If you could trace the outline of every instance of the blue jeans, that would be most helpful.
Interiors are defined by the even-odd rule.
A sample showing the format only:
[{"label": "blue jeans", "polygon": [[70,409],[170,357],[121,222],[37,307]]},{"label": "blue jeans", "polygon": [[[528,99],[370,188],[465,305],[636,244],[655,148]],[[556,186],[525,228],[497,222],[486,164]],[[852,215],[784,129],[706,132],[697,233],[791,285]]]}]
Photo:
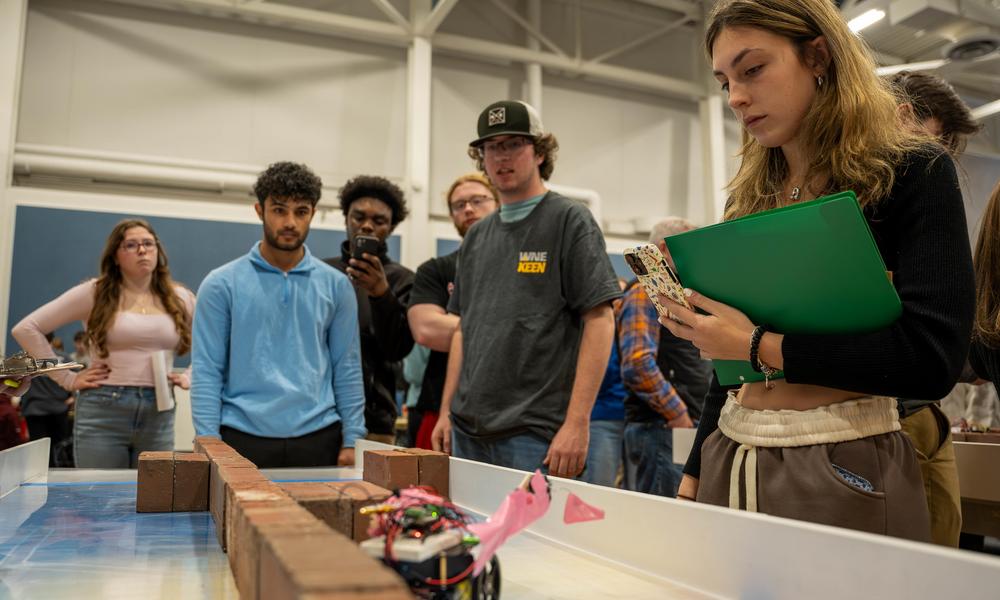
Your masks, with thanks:
[{"label": "blue jeans", "polygon": [[627,423],[624,433],[625,473],[625,489],[675,498],[682,475],[681,467],[673,463],[672,442],[672,431],[664,421],[652,422]]},{"label": "blue jeans", "polygon": [[154,389],[150,387],[116,386],[102,386],[81,391],[77,401],[74,428],[74,450],[76,467],[106,469],[138,467],[138,454],[145,451],[173,451],[175,409],[162,412],[157,411]]},{"label": "blue jeans", "polygon": [[550,442],[535,434],[529,433],[519,434],[500,439],[482,440],[468,436],[452,427],[452,456],[530,472],[540,468],[544,474],[549,470],[542,463],[547,453]]},{"label": "blue jeans", "polygon": [[590,425],[590,440],[587,458],[586,468],[580,478],[583,482],[614,487],[619,468],[622,462],[622,450],[625,421],[605,420],[592,421]]}]

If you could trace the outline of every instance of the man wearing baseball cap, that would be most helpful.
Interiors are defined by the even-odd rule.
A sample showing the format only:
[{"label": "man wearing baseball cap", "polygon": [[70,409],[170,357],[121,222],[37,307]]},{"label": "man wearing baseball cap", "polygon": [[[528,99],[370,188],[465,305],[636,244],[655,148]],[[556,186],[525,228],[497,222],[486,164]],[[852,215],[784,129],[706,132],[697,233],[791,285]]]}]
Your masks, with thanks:
[{"label": "man wearing baseball cap", "polygon": [[554,136],[545,132],[536,110],[520,101],[499,101],[487,107],[479,116],[476,139],[470,143],[469,153],[500,193],[500,210],[478,222],[467,234],[460,250],[455,287],[447,309],[461,318],[453,337],[440,415],[432,436],[433,445],[456,456],[523,470],[546,469],[552,475],[574,477],[583,470],[588,449],[590,412],[605,371],[615,330],[611,302],[621,295],[605,246],[603,236],[587,207],[547,189],[543,183],[552,175],[558,144]]}]

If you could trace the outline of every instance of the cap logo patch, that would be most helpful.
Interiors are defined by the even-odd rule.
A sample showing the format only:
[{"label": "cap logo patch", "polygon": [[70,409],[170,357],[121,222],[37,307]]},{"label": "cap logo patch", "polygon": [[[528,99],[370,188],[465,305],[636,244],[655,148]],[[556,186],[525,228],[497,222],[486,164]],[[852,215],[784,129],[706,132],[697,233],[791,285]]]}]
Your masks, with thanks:
[{"label": "cap logo patch", "polygon": [[499,107],[489,111],[488,118],[488,126],[491,127],[498,125],[506,124],[506,111],[505,107]]}]

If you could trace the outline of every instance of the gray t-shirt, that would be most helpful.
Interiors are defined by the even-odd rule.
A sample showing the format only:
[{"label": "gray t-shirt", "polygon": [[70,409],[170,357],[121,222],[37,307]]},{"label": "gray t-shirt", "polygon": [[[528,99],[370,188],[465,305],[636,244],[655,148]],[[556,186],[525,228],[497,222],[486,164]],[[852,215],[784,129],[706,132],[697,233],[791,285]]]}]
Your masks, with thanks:
[{"label": "gray t-shirt", "polygon": [[621,295],[601,232],[587,207],[550,191],[524,220],[504,224],[496,212],[472,227],[461,245],[454,291],[447,309],[461,316],[463,359],[458,391],[451,404],[453,425],[467,435],[483,438],[498,438],[531,431],[550,440],[563,423],[572,390],[582,330],[582,313]]}]

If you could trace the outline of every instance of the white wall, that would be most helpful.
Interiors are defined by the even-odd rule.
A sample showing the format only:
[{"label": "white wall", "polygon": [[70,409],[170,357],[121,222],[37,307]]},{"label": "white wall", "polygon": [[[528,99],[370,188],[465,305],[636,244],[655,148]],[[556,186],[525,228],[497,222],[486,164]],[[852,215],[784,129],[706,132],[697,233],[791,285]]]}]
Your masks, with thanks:
[{"label": "white wall", "polygon": [[[89,0],[32,0],[29,10],[17,135],[17,142],[237,165],[256,170],[275,160],[295,159],[311,165],[332,188],[358,173],[375,173],[405,182],[407,68],[405,49],[193,15]],[[652,221],[672,213],[703,222],[704,184],[698,108],[695,102],[673,100],[545,70],[543,78],[543,121],[562,144],[552,183],[593,190],[601,197],[604,220],[634,224],[638,238]],[[466,154],[480,109],[497,98],[526,97],[524,66],[513,62],[474,60],[436,52],[432,64],[430,223],[412,229],[422,235],[436,235],[450,228],[442,195],[454,177],[475,168]],[[700,33],[687,25],[611,60],[612,64],[645,69],[670,77],[697,78]],[[486,1],[462,0],[445,22],[441,30],[509,44],[522,44],[526,34]],[[625,43],[647,29],[641,7],[631,16],[598,20],[593,12],[584,12],[582,53],[585,59]],[[574,53],[575,20],[572,3],[545,0],[542,11],[546,34],[570,54]],[[739,127],[727,117],[725,154],[730,177],[738,165]],[[985,157],[965,165],[979,189],[997,171],[997,162]],[[381,18],[369,0],[342,0],[335,7],[365,18]],[[969,194],[970,228],[975,227],[980,190]],[[178,195],[152,190],[145,195],[167,199]],[[59,198],[73,197],[73,183],[68,183]],[[339,215],[330,214],[325,226],[342,223]],[[427,257],[403,256],[413,267]]]},{"label": "white wall", "polygon": [[[560,144],[552,183],[594,190],[600,195],[605,219],[645,221],[670,214],[687,214],[689,194],[700,187],[701,167],[696,167],[698,154],[690,151],[690,142],[698,133],[697,106],[692,103],[672,102],[664,98],[546,74],[544,78],[542,120],[547,130],[555,134]],[[442,198],[454,177],[475,167],[466,154],[467,143],[475,138],[476,117],[485,105],[505,97],[522,97],[523,69],[516,66],[493,65],[436,55],[433,72],[431,212],[437,215],[446,215]]]},{"label": "white wall", "polygon": [[484,107],[498,99],[522,96],[523,68],[513,65],[496,65],[435,54],[433,58],[432,73],[431,143],[430,209],[432,215],[447,216],[448,212],[443,197],[451,183],[457,176],[475,170],[474,162],[467,155],[468,143],[476,138],[476,124],[478,116]]},{"label": "white wall", "polygon": [[357,173],[374,173],[402,180],[404,173],[406,71],[404,50],[194,16],[83,0],[39,0],[30,2],[17,142],[259,166],[281,159],[306,162],[334,185]]}]

